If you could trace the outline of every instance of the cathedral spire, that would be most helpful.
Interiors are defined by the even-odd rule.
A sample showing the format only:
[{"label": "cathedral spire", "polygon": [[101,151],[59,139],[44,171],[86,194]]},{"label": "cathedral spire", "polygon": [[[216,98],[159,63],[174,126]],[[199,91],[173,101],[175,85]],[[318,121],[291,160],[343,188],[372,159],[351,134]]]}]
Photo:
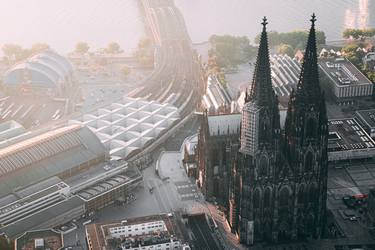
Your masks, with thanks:
[{"label": "cathedral spire", "polygon": [[254,102],[260,106],[266,106],[272,103],[274,99],[275,95],[272,86],[270,65],[269,58],[268,41],[267,37],[266,26],[268,23],[266,17],[264,17],[262,22],[263,28],[260,39],[260,41],[253,78],[251,86],[250,94],[246,96],[245,103],[250,101]]},{"label": "cathedral spire", "polygon": [[314,102],[314,100],[319,100],[321,96],[321,92],[319,84],[319,76],[317,60],[316,37],[315,31],[315,27],[316,17],[313,13],[311,20],[311,26],[310,31],[308,36],[308,40],[305,53],[300,75],[299,81],[297,85],[297,89],[296,94],[297,98],[302,98],[302,100],[309,102]]}]

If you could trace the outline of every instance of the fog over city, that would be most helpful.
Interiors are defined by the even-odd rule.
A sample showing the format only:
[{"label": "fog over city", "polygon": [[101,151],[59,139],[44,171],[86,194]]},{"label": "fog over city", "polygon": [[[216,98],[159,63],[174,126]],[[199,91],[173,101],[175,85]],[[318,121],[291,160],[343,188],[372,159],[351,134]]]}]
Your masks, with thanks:
[{"label": "fog over city", "polygon": [[[53,48],[64,53],[69,52],[77,41],[90,41],[93,47],[99,48],[111,41],[117,41],[122,47],[130,49],[134,48],[143,32],[143,22],[137,7],[137,0],[79,0],[54,1],[42,0],[14,0],[10,1],[1,1],[0,6],[3,12],[0,18],[0,43],[11,42],[18,43],[24,46],[29,46],[36,42],[44,42],[51,44]],[[320,29],[328,30],[327,35],[328,40],[335,40],[340,39],[343,28],[363,28],[375,25],[375,2],[371,0],[312,0],[269,0],[265,1],[257,0],[238,0],[234,1],[224,0],[176,0],[176,4],[184,15],[193,42],[206,42],[211,34],[219,34],[246,35],[252,39],[257,33],[257,26],[261,17],[265,15],[270,18],[270,30],[285,31],[304,29],[308,21],[305,17],[313,11],[319,16],[321,23]],[[121,33],[117,28],[121,26]]]}]

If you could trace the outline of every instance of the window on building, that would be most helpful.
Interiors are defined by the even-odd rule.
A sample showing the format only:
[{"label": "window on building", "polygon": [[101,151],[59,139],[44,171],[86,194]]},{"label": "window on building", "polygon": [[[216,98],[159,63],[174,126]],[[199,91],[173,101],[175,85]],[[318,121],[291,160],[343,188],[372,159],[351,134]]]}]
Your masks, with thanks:
[{"label": "window on building", "polygon": [[316,124],[314,119],[313,118],[309,118],[307,121],[306,126],[306,137],[309,138],[314,138],[316,134]]},{"label": "window on building", "polygon": [[310,187],[310,191],[309,198],[311,203],[314,203],[316,198],[316,194],[317,196],[315,188],[312,184]]},{"label": "window on building", "polygon": [[265,190],[264,199],[264,207],[266,207],[266,208],[270,207],[271,199],[271,190],[272,189],[268,188]]},{"label": "window on building", "polygon": [[265,176],[268,175],[268,160],[266,156],[262,155],[260,159],[260,174],[261,176]]},{"label": "window on building", "polygon": [[284,187],[281,191],[279,197],[279,206],[282,207],[287,207],[289,204],[289,196],[290,196],[288,188]]},{"label": "window on building", "polygon": [[310,171],[313,169],[313,156],[312,152],[308,152],[305,159],[305,171],[309,172]]},{"label": "window on building", "polygon": [[253,202],[254,200],[254,208],[256,209],[260,208],[260,195],[261,197],[260,190],[258,189],[256,189],[254,193]]},{"label": "window on building", "polygon": [[304,198],[305,200],[304,195],[304,186],[302,186],[299,188],[298,195],[298,204],[303,204],[304,202]]}]

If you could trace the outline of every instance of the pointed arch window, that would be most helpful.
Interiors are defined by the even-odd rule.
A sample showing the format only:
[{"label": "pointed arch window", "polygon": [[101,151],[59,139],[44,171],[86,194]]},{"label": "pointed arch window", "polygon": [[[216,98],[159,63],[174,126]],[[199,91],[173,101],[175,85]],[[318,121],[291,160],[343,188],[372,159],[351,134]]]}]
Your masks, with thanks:
[{"label": "pointed arch window", "polygon": [[304,187],[303,185],[299,188],[298,197],[298,204],[303,204],[305,200],[305,196]]},{"label": "pointed arch window", "polygon": [[309,195],[309,199],[310,203],[314,203],[316,199],[317,196],[315,187],[313,186],[315,185],[311,185],[310,188]]},{"label": "pointed arch window", "polygon": [[272,189],[268,188],[265,190],[264,197],[264,207],[267,208],[271,206],[271,190]]},{"label": "pointed arch window", "polygon": [[260,208],[261,194],[259,189],[256,189],[254,193],[253,201],[254,203],[254,208],[256,209]]},{"label": "pointed arch window", "polygon": [[268,139],[268,135],[270,131],[269,131],[270,129],[267,121],[266,120],[263,120],[262,124],[261,122],[261,137],[263,140],[267,140]]},{"label": "pointed arch window", "polygon": [[306,129],[305,133],[307,138],[314,138],[316,134],[316,124],[315,119],[311,118],[309,118],[308,120],[307,118]]},{"label": "pointed arch window", "polygon": [[260,174],[261,176],[265,176],[268,175],[268,158],[264,155],[262,155],[260,159],[259,166],[260,170]]},{"label": "pointed arch window", "polygon": [[279,206],[282,207],[287,207],[289,204],[289,195],[290,197],[289,189],[286,187],[285,187],[280,191],[279,200]]},{"label": "pointed arch window", "polygon": [[313,153],[310,151],[309,151],[306,156],[305,159],[305,171],[308,172],[312,170],[313,169],[314,161]]}]

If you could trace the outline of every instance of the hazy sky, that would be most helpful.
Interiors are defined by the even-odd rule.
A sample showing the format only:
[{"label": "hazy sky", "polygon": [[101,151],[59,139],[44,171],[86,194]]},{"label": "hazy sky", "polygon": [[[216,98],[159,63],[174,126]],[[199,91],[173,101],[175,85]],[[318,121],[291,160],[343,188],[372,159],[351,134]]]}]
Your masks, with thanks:
[{"label": "hazy sky", "polygon": [[[0,46],[7,42],[17,43],[28,47],[37,42],[45,42],[61,53],[70,52],[78,41],[87,41],[92,48],[105,47],[110,41],[116,41],[126,50],[135,47],[139,39],[143,34],[144,26],[138,12],[137,0],[0,0]],[[309,25],[309,17],[314,10],[318,16],[318,28],[325,31],[329,40],[340,39],[342,31],[345,27],[363,27],[367,25],[375,26],[375,0],[174,0],[185,18],[191,38],[195,42],[205,41],[213,34],[247,35],[252,39],[260,30],[260,19],[265,14],[269,19],[269,29],[280,31],[288,31],[298,29],[307,29]]]},{"label": "hazy sky", "polygon": [[64,52],[71,51],[77,41],[86,41],[94,47],[103,47],[111,41],[119,42],[122,47],[127,48],[133,48],[137,43],[140,37],[143,33],[143,26],[139,17],[137,7],[136,0],[0,0],[0,7],[1,11],[0,20],[0,45],[9,42],[17,43],[25,46],[29,46],[35,42],[45,42],[49,44],[57,50]]}]

